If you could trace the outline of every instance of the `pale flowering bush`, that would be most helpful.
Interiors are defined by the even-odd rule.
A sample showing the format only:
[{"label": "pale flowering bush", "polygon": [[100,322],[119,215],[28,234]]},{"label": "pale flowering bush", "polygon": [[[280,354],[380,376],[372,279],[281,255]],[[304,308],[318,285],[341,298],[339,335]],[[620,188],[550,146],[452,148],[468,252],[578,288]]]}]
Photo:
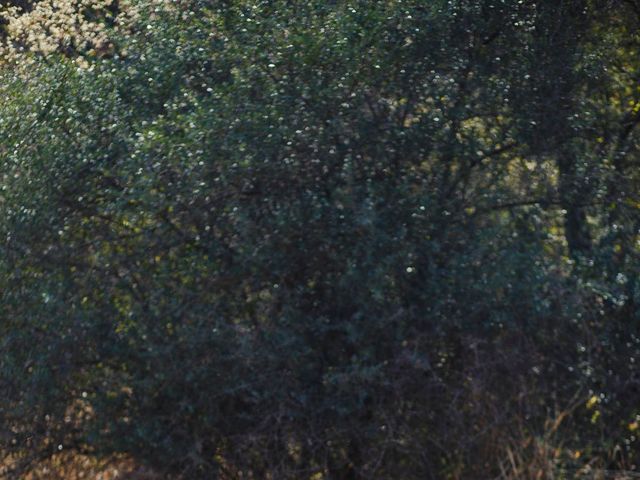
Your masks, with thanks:
[{"label": "pale flowering bush", "polygon": [[40,56],[47,56],[53,53],[60,53],[74,57],[82,65],[87,65],[83,57],[103,56],[115,53],[114,38],[119,32],[127,30],[136,20],[138,11],[133,3],[119,0],[43,0],[36,3],[29,10],[16,6],[5,7],[0,13],[0,17],[6,23],[5,36],[0,47],[0,56],[12,63],[25,61],[25,54],[31,53]]}]

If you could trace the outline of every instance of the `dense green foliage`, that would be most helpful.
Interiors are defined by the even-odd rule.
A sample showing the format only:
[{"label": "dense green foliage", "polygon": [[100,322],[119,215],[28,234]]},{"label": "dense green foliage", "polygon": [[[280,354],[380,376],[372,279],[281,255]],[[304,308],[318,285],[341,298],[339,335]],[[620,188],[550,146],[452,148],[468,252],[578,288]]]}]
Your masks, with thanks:
[{"label": "dense green foliage", "polygon": [[640,406],[640,277],[640,169],[636,124],[640,122],[640,3],[626,1],[392,0],[387,1],[188,0],[143,9],[131,31],[115,38],[113,51],[80,67],[67,55],[29,56],[28,71],[6,64],[0,74],[0,362],[0,450],[11,478],[21,478],[36,465],[62,452],[104,457],[123,453],[167,478],[382,479],[586,478],[596,470],[638,470]]}]

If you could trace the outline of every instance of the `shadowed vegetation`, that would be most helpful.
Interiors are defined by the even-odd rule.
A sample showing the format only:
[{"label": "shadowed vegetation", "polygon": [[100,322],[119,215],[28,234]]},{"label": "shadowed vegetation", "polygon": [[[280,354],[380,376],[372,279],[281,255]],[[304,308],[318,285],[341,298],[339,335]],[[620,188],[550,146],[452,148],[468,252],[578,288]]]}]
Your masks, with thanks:
[{"label": "shadowed vegetation", "polygon": [[0,451],[5,478],[96,478],[237,479],[598,479],[639,475],[640,363],[640,136],[640,4],[637,0],[533,1],[399,0],[379,1],[195,0],[132,2],[46,0],[25,10],[5,8],[0,84]]}]

